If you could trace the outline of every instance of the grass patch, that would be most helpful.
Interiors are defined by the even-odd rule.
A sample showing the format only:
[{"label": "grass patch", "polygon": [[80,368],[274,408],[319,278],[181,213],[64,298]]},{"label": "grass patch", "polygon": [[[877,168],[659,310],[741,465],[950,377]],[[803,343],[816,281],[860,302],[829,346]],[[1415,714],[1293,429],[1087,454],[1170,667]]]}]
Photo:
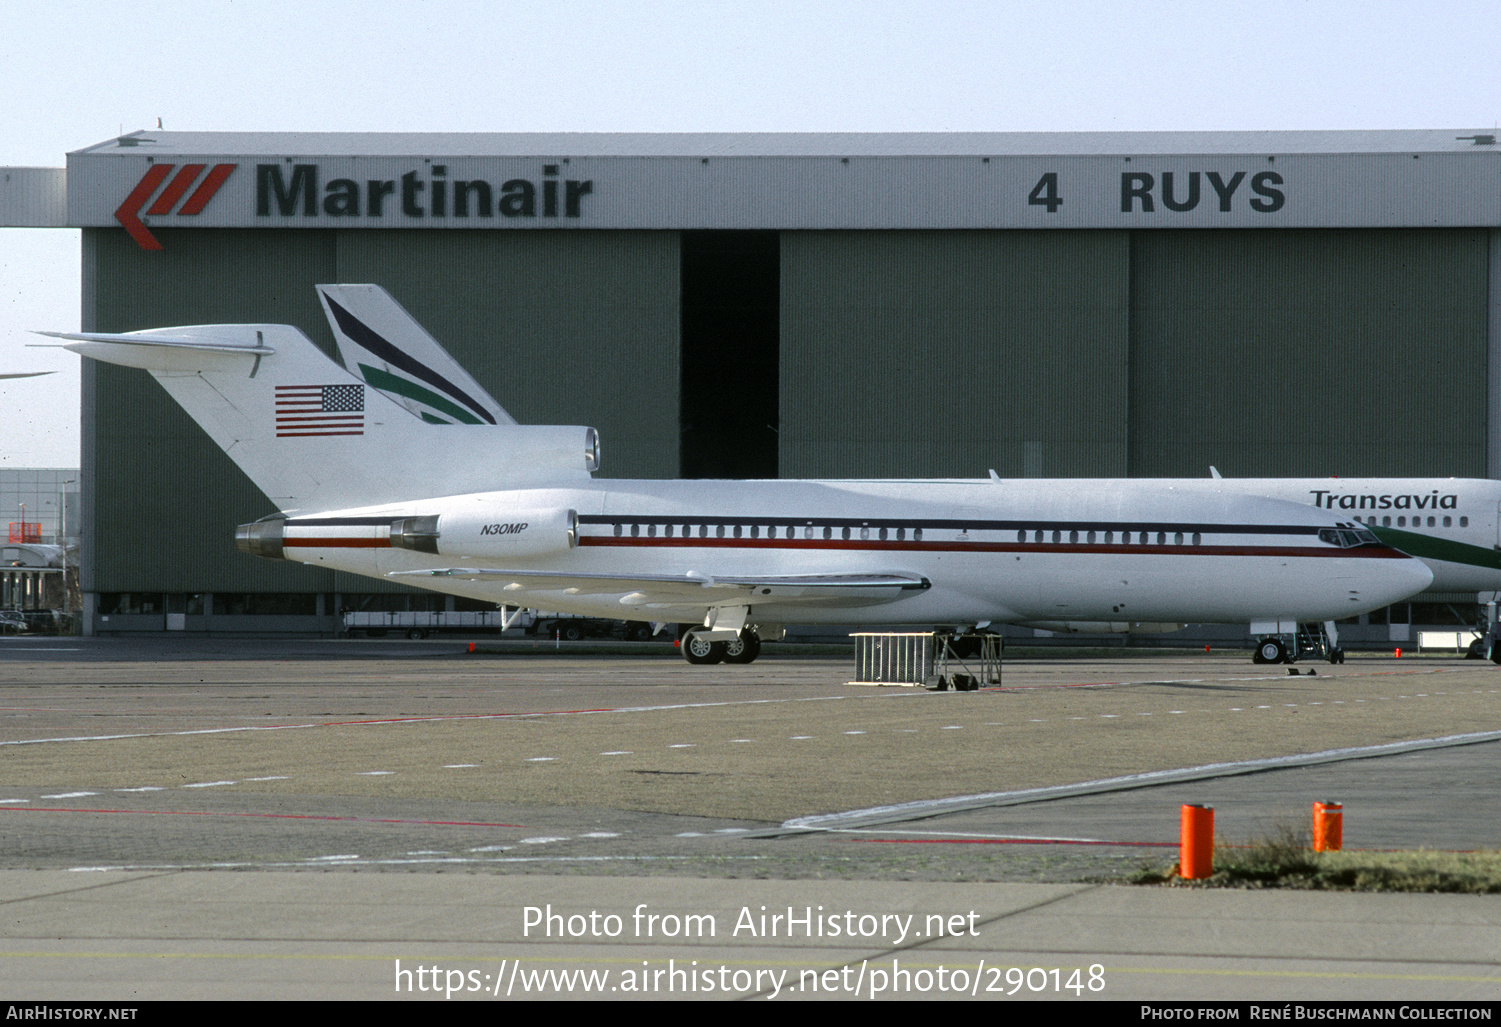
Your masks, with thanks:
[{"label": "grass patch", "polygon": [[1425,850],[1390,852],[1314,852],[1305,835],[1283,826],[1270,835],[1248,845],[1232,846],[1222,842],[1216,846],[1213,876],[1203,881],[1186,881],[1179,877],[1177,863],[1168,868],[1144,867],[1126,879],[1127,883],[1191,887],[1271,888],[1376,892],[1403,892],[1481,894],[1501,894],[1501,851],[1443,852]]}]

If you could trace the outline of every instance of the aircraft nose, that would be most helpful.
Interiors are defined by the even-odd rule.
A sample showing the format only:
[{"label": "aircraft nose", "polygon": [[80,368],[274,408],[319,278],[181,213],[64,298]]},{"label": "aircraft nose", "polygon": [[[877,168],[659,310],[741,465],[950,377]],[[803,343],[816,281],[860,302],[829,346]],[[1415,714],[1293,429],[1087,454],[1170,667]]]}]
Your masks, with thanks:
[{"label": "aircraft nose", "polygon": [[1400,559],[1374,560],[1370,562],[1381,566],[1372,568],[1367,580],[1359,590],[1361,603],[1373,609],[1399,602],[1427,588],[1433,581],[1432,569],[1416,558],[1405,557]]}]

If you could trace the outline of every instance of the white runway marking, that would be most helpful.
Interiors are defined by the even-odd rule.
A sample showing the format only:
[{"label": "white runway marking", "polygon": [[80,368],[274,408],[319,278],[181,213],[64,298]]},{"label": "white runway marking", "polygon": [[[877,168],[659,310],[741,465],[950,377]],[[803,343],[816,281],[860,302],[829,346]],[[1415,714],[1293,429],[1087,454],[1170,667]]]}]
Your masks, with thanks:
[{"label": "white runway marking", "polygon": [[234,785],[239,782],[231,780],[221,780],[219,781],[192,783],[180,786],[184,788],[207,788]]},{"label": "white runway marking", "polygon": [[968,795],[875,807],[790,819],[780,826],[787,830],[841,830],[853,826],[869,826],[973,809],[1006,806],[1230,776],[1281,768],[1306,766],[1501,740],[1501,731],[1490,731],[1359,747],[1344,748],[1299,755],[1214,764],[1116,777],[1067,785]]},{"label": "white runway marking", "polygon": [[61,799],[96,796],[98,793],[89,791],[77,791],[79,792],[62,793],[39,796],[40,798],[47,799]]}]

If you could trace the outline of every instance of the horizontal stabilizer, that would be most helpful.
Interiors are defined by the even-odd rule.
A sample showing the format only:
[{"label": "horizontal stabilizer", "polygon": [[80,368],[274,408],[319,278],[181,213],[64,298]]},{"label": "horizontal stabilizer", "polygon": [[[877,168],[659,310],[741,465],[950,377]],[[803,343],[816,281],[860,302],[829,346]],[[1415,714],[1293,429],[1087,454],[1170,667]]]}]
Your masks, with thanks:
[{"label": "horizontal stabilizer", "polygon": [[182,326],[125,333],[42,333],[64,340],[66,348],[102,362],[147,370],[281,511],[306,513],[425,497],[492,490],[497,483],[541,485],[586,480],[597,448],[592,428],[484,423],[460,440],[443,425],[428,423],[338,364],[295,327],[271,324]]},{"label": "horizontal stabilizer", "polygon": [[[212,338],[208,339],[147,333],[65,333],[40,331],[35,334],[74,341],[166,347],[255,355],[270,355],[276,351],[266,346],[258,333],[255,340],[242,343]],[[79,352],[86,352],[81,347],[64,347]]]}]

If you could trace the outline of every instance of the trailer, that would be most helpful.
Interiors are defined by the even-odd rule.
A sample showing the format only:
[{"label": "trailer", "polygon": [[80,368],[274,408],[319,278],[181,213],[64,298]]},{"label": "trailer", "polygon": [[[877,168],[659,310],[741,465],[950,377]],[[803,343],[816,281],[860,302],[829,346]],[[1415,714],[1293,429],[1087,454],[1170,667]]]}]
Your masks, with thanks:
[{"label": "trailer", "polygon": [[529,628],[536,618],[530,611],[503,608],[495,611],[392,611],[346,612],[342,619],[344,633],[350,637],[384,637],[394,633],[412,639],[422,639],[432,634],[446,632],[500,632],[514,627]]},{"label": "trailer", "polygon": [[625,621],[561,614],[549,614],[539,613],[534,616],[532,624],[526,628],[526,635],[570,641],[577,641],[587,638],[608,638],[639,642],[651,640],[656,633],[652,624],[638,621]]}]

